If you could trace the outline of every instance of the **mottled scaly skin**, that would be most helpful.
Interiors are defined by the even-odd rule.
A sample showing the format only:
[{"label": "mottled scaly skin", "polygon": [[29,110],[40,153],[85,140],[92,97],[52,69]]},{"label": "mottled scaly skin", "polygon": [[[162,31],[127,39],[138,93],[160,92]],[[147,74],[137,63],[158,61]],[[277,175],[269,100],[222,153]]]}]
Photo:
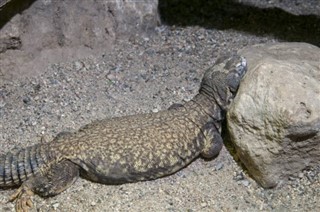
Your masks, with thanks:
[{"label": "mottled scaly skin", "polygon": [[198,94],[190,101],[182,105],[175,105],[167,110],[156,113],[142,114],[109,119],[99,120],[85,126],[75,133],[61,133],[51,142],[47,144],[40,144],[0,156],[0,187],[21,186],[11,197],[11,201],[17,199],[16,206],[16,211],[27,211],[32,205],[30,197],[35,193],[45,197],[55,195],[63,191],[75,181],[79,175],[92,181],[107,184],[118,184],[159,178],[173,173],[184,167],[200,155],[206,158],[212,158],[217,156],[222,146],[221,129],[221,124],[225,116],[226,111],[238,88],[241,79],[246,71],[246,63],[244,59],[238,56],[231,56],[218,60],[215,66],[206,71]]}]

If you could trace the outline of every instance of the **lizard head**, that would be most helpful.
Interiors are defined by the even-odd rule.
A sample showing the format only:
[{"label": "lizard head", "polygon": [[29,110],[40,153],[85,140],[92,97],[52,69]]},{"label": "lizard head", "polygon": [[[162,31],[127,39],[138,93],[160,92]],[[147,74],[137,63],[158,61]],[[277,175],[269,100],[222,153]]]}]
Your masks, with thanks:
[{"label": "lizard head", "polygon": [[231,56],[224,56],[219,58],[216,62],[213,67],[209,68],[205,73],[202,81],[200,89],[200,93],[203,93],[214,99],[217,104],[223,109],[226,110],[235,96],[241,81],[247,70],[247,64],[245,58],[238,55],[233,55]]}]

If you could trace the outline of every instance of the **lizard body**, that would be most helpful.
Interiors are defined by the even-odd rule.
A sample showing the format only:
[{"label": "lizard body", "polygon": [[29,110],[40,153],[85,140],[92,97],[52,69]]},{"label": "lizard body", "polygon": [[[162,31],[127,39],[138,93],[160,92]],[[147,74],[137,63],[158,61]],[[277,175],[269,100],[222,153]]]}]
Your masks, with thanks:
[{"label": "lizard body", "polygon": [[31,196],[36,193],[43,197],[56,195],[67,188],[80,176],[95,182],[106,184],[119,184],[146,180],[150,180],[169,175],[183,168],[199,156],[210,158],[217,156],[222,146],[221,129],[221,124],[224,119],[227,108],[235,95],[241,79],[246,71],[246,60],[238,55],[218,60],[215,66],[206,71],[198,94],[190,101],[182,105],[176,105],[166,110],[155,113],[143,114],[113,118],[95,121],[72,133],[67,132],[58,134],[51,143],[39,144],[19,150],[0,156],[0,187],[6,187],[21,186],[11,197],[11,201],[16,199],[16,211],[27,211],[32,205]]}]

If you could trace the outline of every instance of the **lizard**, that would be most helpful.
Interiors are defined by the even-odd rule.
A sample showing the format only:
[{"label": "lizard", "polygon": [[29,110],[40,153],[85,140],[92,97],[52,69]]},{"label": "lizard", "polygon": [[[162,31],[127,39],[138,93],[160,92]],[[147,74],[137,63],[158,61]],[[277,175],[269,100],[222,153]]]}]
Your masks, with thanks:
[{"label": "lizard", "polygon": [[241,80],[247,71],[247,64],[245,58],[235,54],[219,58],[212,67],[206,70],[202,79],[199,91],[191,100],[181,104],[174,104],[169,109],[157,112],[118,117],[93,121],[74,132],[61,132],[51,142],[38,144],[17,150],[13,150],[0,156],[0,188],[19,187],[10,197],[8,201],[15,201],[15,211],[27,211],[33,207],[32,197],[36,194],[42,197],[48,197],[56,195],[67,189],[80,177],[102,184],[119,184],[150,180],[170,175],[185,167],[195,159],[201,157],[208,159],[215,158],[219,153],[224,142],[221,135],[222,123],[225,118],[227,110],[235,96]]}]

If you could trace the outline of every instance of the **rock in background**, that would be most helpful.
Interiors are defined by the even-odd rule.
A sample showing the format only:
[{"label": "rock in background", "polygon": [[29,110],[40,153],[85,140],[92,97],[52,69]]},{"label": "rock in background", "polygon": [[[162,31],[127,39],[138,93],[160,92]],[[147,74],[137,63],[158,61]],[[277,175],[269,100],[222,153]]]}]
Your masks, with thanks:
[{"label": "rock in background", "polygon": [[34,75],[46,68],[49,63],[61,62],[86,57],[99,55],[106,51],[106,49],[111,50],[115,39],[148,33],[154,29],[159,22],[159,16],[157,11],[158,1],[154,0],[127,1],[123,0],[107,1],[102,0],[90,1],[77,1],[39,0],[35,1],[7,0],[0,2],[0,11],[1,15],[0,22],[0,72],[2,80],[5,78],[11,79],[23,75]]},{"label": "rock in background", "polygon": [[274,187],[291,176],[297,175],[300,171],[319,164],[320,158],[320,48],[304,43],[279,43],[281,44],[263,45],[246,48],[240,52],[247,58],[249,70],[239,89],[238,94],[228,114],[228,128],[236,150],[236,154],[246,167],[251,175],[264,187]]}]

